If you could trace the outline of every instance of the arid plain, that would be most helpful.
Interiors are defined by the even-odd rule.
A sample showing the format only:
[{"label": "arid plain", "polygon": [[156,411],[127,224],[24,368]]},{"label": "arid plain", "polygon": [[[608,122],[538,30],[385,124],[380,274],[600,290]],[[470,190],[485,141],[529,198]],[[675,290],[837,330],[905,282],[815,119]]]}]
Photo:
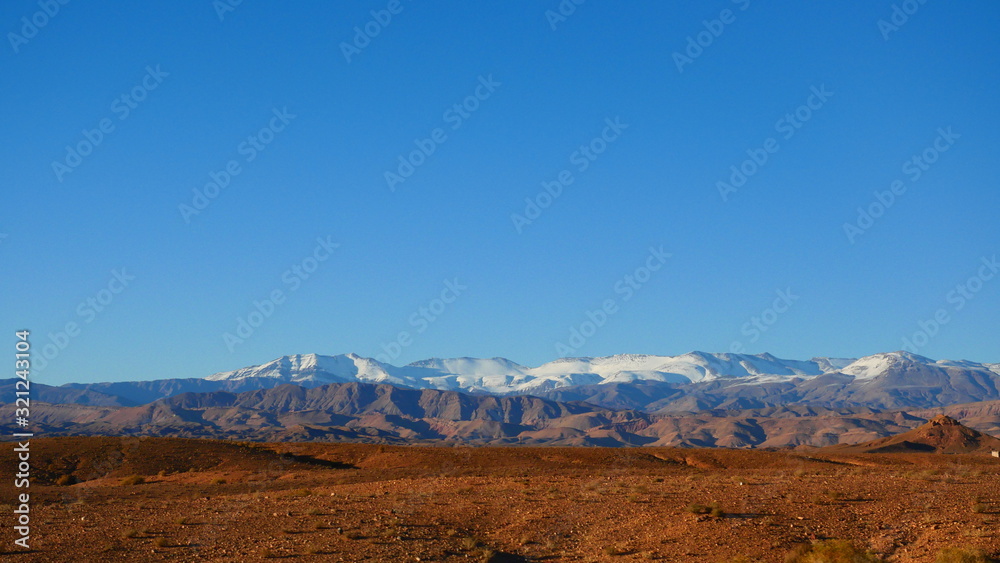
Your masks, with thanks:
[{"label": "arid plain", "polygon": [[[790,555],[810,544],[844,547],[827,540],[847,540],[871,558],[856,561],[936,562],[943,549],[964,548],[967,554],[999,552],[1000,460],[983,453],[866,453],[860,450],[773,451],[655,448],[471,447],[423,447],[362,444],[292,443],[276,444],[166,438],[61,437],[32,441],[32,552],[4,552],[4,561],[238,561],[276,559],[295,561],[635,561],[778,562],[806,560]],[[8,447],[0,455],[1,470],[11,472],[15,458]],[[12,546],[13,530],[3,528],[3,546]],[[14,498],[11,482],[0,487],[3,498]]]}]

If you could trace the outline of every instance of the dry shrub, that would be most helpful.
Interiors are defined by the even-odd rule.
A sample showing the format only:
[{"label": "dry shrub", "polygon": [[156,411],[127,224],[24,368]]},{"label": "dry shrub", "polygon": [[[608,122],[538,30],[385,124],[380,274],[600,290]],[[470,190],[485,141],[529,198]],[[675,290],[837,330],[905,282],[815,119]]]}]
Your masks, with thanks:
[{"label": "dry shrub", "polygon": [[130,475],[121,479],[121,485],[126,486],[132,486],[145,483],[144,477],[137,475]]},{"label": "dry shrub", "polygon": [[997,561],[989,556],[981,550],[977,549],[952,547],[941,550],[937,555],[934,563],[989,563]]},{"label": "dry shrub", "polygon": [[714,517],[719,518],[725,516],[725,512],[721,508],[717,502],[713,502],[708,505],[705,505],[697,503],[693,503],[688,506],[686,510],[691,513],[696,514],[708,514]]},{"label": "dry shrub", "polygon": [[827,540],[800,546],[785,556],[785,563],[882,563],[881,559],[868,551],[861,551],[848,541],[844,540]]}]

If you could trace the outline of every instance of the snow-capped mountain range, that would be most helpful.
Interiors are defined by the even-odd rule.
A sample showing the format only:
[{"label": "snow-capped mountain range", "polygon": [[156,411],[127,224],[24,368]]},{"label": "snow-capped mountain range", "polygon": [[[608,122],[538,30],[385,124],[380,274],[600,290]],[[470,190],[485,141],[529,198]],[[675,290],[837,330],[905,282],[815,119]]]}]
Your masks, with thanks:
[{"label": "snow-capped mountain range", "polygon": [[[935,360],[905,352],[880,353],[858,359],[844,358],[780,359],[768,354],[756,355],[692,352],[678,356],[624,355],[590,358],[564,358],[531,368],[503,358],[482,359],[464,358],[422,360],[400,367],[353,354],[330,356],[311,354],[284,356],[267,363],[203,377],[95,383],[69,383],[56,387],[37,384],[37,399],[42,402],[113,407],[140,405],[179,395],[222,392],[232,394],[269,389],[288,384],[312,389],[329,384],[383,384],[420,390],[509,397],[529,395],[560,402],[583,402],[615,410],[639,410],[653,413],[745,410],[800,405],[809,407],[896,409],[930,408],[971,402],[1000,400],[1000,365],[965,361]],[[0,380],[0,388],[13,391],[17,380]]]},{"label": "snow-capped mountain range", "polygon": [[474,358],[434,359],[423,360],[400,367],[352,354],[329,356],[310,354],[284,356],[264,364],[211,375],[205,379],[212,381],[235,381],[253,378],[262,378],[311,386],[337,382],[385,383],[421,389],[451,390],[502,395],[539,393],[565,387],[648,381],[681,384],[714,382],[737,383],[742,385],[801,381],[828,374],[852,376],[858,383],[873,380],[911,365],[927,368],[972,370],[993,376],[1000,374],[1000,364],[981,364],[965,361],[935,361],[925,357],[905,352],[882,353],[858,359],[842,358],[815,358],[805,361],[780,359],[768,354],[750,355],[742,354],[692,352],[677,356],[637,355],[630,354],[590,358],[564,358],[535,367],[527,367],[503,358],[479,359]]},{"label": "snow-capped mountain range", "polygon": [[[693,352],[677,356],[623,355],[594,358],[565,358],[530,368],[502,358],[428,359],[400,367],[352,354],[329,356],[310,354],[285,356],[264,364],[198,378],[32,386],[45,434],[143,435],[262,440],[375,441],[393,443],[433,443],[443,440],[483,444],[636,445],[755,447],[783,447],[864,441],[860,437],[883,437],[909,429],[941,408],[976,422],[985,431],[996,433],[1000,408],[1000,365],[932,359],[904,352],[881,353],[859,359],[817,358],[805,361],[780,359],[768,354],[752,355]],[[0,395],[13,397],[19,379],[0,380]],[[0,403],[13,420],[17,405]]]}]

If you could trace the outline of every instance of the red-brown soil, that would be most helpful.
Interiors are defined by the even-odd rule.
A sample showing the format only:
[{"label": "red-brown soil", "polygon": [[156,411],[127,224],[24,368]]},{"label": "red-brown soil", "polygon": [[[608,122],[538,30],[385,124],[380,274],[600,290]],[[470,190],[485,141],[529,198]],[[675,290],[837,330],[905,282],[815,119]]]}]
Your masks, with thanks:
[{"label": "red-brown soil", "polygon": [[[12,526],[6,523],[0,532],[0,552],[4,561],[255,561],[259,560],[408,562],[419,561],[606,561],[779,562],[798,544],[824,538],[844,538],[893,562],[934,562],[937,551],[950,546],[969,546],[1000,553],[1000,461],[985,454],[886,454],[650,448],[464,447],[418,447],[327,443],[257,444],[188,439],[75,437],[32,440],[32,553],[16,553]],[[15,490],[12,479],[2,480],[0,493],[9,524]],[[0,473],[13,475],[13,444],[0,449]],[[718,503],[722,515],[692,513],[689,505]]]}]

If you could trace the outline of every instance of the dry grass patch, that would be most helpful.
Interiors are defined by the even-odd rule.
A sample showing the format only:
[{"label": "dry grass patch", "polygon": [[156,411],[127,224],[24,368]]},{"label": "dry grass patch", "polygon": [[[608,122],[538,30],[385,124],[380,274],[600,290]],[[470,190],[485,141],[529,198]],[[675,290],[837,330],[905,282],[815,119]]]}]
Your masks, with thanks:
[{"label": "dry grass patch", "polygon": [[983,551],[978,549],[953,547],[941,550],[937,555],[934,563],[993,563],[998,560],[990,557]]},{"label": "dry grass patch", "polygon": [[140,475],[130,475],[124,478],[119,482],[123,486],[132,486],[141,484],[145,483],[145,478]]},{"label": "dry grass patch", "polygon": [[843,540],[826,540],[807,545],[799,546],[785,557],[785,563],[884,563],[882,560],[869,551],[863,551],[854,546],[851,542]]}]

